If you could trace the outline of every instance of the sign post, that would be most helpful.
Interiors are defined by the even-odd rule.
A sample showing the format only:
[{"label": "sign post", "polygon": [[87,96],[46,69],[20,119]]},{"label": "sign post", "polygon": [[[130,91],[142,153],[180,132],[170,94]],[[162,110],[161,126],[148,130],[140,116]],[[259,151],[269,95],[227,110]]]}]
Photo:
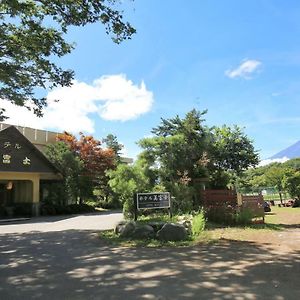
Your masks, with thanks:
[{"label": "sign post", "polygon": [[171,200],[170,193],[168,192],[163,192],[159,193],[138,193],[136,194],[135,203],[135,220],[137,220],[137,215],[139,210],[146,209],[159,209],[166,208],[168,209],[170,218],[172,217],[171,204]]}]

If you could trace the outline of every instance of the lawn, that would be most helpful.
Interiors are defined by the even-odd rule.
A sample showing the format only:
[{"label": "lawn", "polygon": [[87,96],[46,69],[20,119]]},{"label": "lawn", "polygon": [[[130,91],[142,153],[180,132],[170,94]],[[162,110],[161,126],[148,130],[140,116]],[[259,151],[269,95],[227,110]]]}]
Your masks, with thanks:
[{"label": "lawn", "polygon": [[272,211],[270,213],[266,213],[265,220],[265,224],[254,224],[249,226],[235,227],[221,227],[214,224],[208,224],[207,230],[209,233],[212,240],[225,239],[235,240],[242,241],[255,241],[262,242],[268,239],[269,241],[274,236],[274,232],[284,231],[286,229],[291,229],[299,227],[300,223],[300,208],[281,207],[271,206]]},{"label": "lawn", "polygon": [[[300,227],[300,208],[282,207],[271,206],[272,211],[266,214],[264,224],[256,224],[245,226],[230,226],[226,227],[212,223],[206,223],[206,230],[200,235],[196,237],[190,237],[188,240],[180,242],[162,242],[154,239],[144,240],[138,240],[122,239],[115,235],[112,230],[101,232],[99,235],[101,239],[116,246],[137,247],[175,247],[190,246],[201,243],[211,243],[223,239],[241,241],[249,241],[263,243],[267,241],[271,243],[275,243],[276,236],[285,230]],[[152,217],[142,217],[139,222],[142,223],[146,223],[150,221],[170,221],[167,216],[156,216]],[[172,221],[177,222],[177,217],[173,217]]]}]

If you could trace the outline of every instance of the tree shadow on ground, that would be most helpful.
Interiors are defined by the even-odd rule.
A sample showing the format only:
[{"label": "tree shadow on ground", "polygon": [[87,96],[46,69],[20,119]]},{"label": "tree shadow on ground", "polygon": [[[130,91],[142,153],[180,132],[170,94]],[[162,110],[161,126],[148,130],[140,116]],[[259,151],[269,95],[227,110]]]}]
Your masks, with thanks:
[{"label": "tree shadow on ground", "polygon": [[286,299],[299,299],[300,287],[298,283],[300,274],[300,251],[282,253],[270,245],[261,245],[254,243],[223,240],[213,244],[179,248],[117,248],[103,243],[96,234],[90,231],[67,230],[60,232],[33,233],[0,235],[0,299],[161,299],[273,299],[277,300]]}]

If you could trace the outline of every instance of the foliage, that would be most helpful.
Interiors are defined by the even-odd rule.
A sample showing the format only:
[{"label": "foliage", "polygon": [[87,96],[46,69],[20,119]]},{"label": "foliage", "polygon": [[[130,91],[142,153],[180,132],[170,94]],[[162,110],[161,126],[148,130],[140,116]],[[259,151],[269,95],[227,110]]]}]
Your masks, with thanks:
[{"label": "foliage", "polygon": [[224,225],[244,225],[251,224],[254,216],[251,210],[228,205],[224,204],[223,206],[211,207],[206,208],[205,212],[205,216],[209,222],[212,222]]},{"label": "foliage", "polygon": [[235,217],[235,223],[238,225],[244,225],[251,224],[252,222],[253,216],[254,218],[252,211],[249,209],[243,208],[239,210],[237,210]]},{"label": "foliage", "polygon": [[173,184],[169,184],[169,188],[167,188],[173,196],[172,201],[172,210],[176,213],[187,213],[191,212],[194,208],[194,203],[195,189],[191,186],[185,185],[181,183],[175,183]]},{"label": "foliage", "polygon": [[284,178],[283,184],[291,196],[297,198],[299,201],[300,199],[300,171],[297,171]]},{"label": "foliage", "polygon": [[[91,136],[87,136],[81,133],[80,134],[80,138],[78,139],[73,135],[66,132],[58,136],[58,140],[62,141],[67,144],[72,153],[81,161],[83,166],[80,175],[85,186],[89,187],[89,190],[92,191],[96,188],[102,191],[103,200],[108,201],[108,196],[112,193],[108,186],[108,178],[105,172],[113,168],[114,170],[116,163],[114,150],[109,148],[107,149],[102,148],[102,143]],[[92,193],[90,192],[89,194],[81,195],[81,198],[91,197]]]},{"label": "foliage", "polygon": [[48,202],[55,203],[59,205],[65,205],[70,202],[73,203],[77,203],[78,198],[81,204],[85,199],[93,197],[93,192],[95,188],[104,186],[108,180],[106,175],[106,171],[115,167],[114,153],[112,149],[102,149],[101,142],[95,139],[91,136],[86,136],[80,133],[80,138],[79,140],[74,136],[68,133],[60,134],[57,143],[49,145],[46,151],[46,154],[49,159],[61,172],[63,176],[63,181],[49,188]]},{"label": "foliage", "polygon": [[106,171],[111,168],[115,167],[115,152],[111,149],[104,149],[100,146],[102,145],[100,141],[95,139],[91,136],[87,136],[80,132],[80,137],[79,141],[74,135],[66,132],[58,136],[58,140],[63,142],[67,144],[72,152],[83,162],[84,174],[85,176],[94,177],[100,177],[104,176]]},{"label": "foliage", "polygon": [[192,223],[192,232],[194,236],[198,236],[199,235],[204,231],[206,222],[204,214],[202,210],[193,216]]},{"label": "foliage", "polygon": [[107,148],[112,149],[115,155],[116,159],[119,164],[120,161],[120,156],[121,152],[124,147],[123,145],[119,143],[116,136],[112,134],[109,134],[101,141],[106,144]]},{"label": "foliage", "polygon": [[233,128],[224,125],[221,127],[214,127],[212,131],[213,141],[212,157],[214,166],[218,169],[232,171],[239,175],[243,171],[252,166],[256,166],[259,162],[258,155],[257,151],[255,151],[252,142],[244,133],[241,128],[237,126],[233,126]]},{"label": "foliage", "polygon": [[258,155],[253,146],[251,141],[238,126],[232,128],[227,126],[210,128],[205,125],[203,117],[206,113],[206,111],[201,112],[194,109],[181,118],[178,115],[170,119],[161,119],[161,124],[152,130],[154,137],[141,139],[138,143],[143,150],[140,157],[145,161],[152,176],[151,181],[164,187],[175,194],[175,210],[187,212],[194,208],[199,192],[196,182],[204,178],[209,179],[209,183],[212,188],[224,188],[247,168],[258,164]]},{"label": "foliage", "polygon": [[76,203],[77,199],[81,194],[82,190],[80,189],[83,185],[80,175],[83,170],[83,164],[81,160],[77,157],[74,154],[68,146],[63,142],[57,142],[57,143],[48,145],[46,151],[46,155],[51,162],[59,169],[63,176],[62,182],[54,185],[50,188],[48,186],[49,193],[47,201],[56,203],[60,205],[66,205],[69,201]]},{"label": "foliage", "polygon": [[107,173],[110,179],[108,183],[113,191],[117,194],[120,200],[123,205],[124,214],[126,218],[132,218],[134,211],[134,199],[135,193],[141,192],[145,192],[149,191],[150,186],[147,176],[145,176],[144,169],[138,165],[134,165],[132,166],[120,164],[115,170],[111,170]]},{"label": "foliage", "polygon": [[217,206],[207,207],[205,209],[205,217],[207,221],[225,225],[231,225],[235,224],[236,209],[237,208],[232,206],[225,204],[221,206]]},{"label": "foliage", "polygon": [[202,125],[203,120],[202,117],[206,112],[199,112],[194,109],[187,113],[185,118],[181,119],[177,116],[171,119],[162,119],[161,123],[158,127],[153,129],[152,132],[155,136],[151,138],[145,138],[139,141],[139,144],[144,150],[142,154],[152,167],[158,171],[159,178],[162,183],[169,182],[178,182],[182,174],[186,173],[191,179],[205,176],[205,170],[202,164],[202,158],[204,157],[209,134],[207,127]]},{"label": "foliage", "polygon": [[[135,29],[128,23],[123,21],[122,14],[116,7],[119,1],[115,0],[88,0],[84,1],[78,0],[55,0],[47,1],[17,0],[5,0],[0,2],[0,83],[0,98],[11,102],[19,106],[24,106],[34,111],[38,116],[42,116],[42,110],[46,103],[46,99],[37,97],[37,88],[45,89],[60,86],[71,86],[74,75],[73,70],[64,70],[54,63],[54,59],[61,57],[71,52],[74,46],[65,40],[65,35],[70,27],[77,26],[84,26],[90,23],[103,23],[107,33],[111,33],[113,41],[117,43],[130,38],[135,33]],[[0,108],[0,121],[5,119],[4,110]]]}]

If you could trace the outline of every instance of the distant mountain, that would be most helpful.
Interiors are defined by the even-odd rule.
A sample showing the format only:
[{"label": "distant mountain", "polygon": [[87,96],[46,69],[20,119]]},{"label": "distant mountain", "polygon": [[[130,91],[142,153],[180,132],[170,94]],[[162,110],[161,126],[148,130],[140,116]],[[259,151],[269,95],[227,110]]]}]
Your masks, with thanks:
[{"label": "distant mountain", "polygon": [[278,159],[283,158],[285,157],[289,159],[296,158],[300,158],[300,141],[297,142],[289,147],[279,152],[271,157],[269,158],[272,159]]}]

